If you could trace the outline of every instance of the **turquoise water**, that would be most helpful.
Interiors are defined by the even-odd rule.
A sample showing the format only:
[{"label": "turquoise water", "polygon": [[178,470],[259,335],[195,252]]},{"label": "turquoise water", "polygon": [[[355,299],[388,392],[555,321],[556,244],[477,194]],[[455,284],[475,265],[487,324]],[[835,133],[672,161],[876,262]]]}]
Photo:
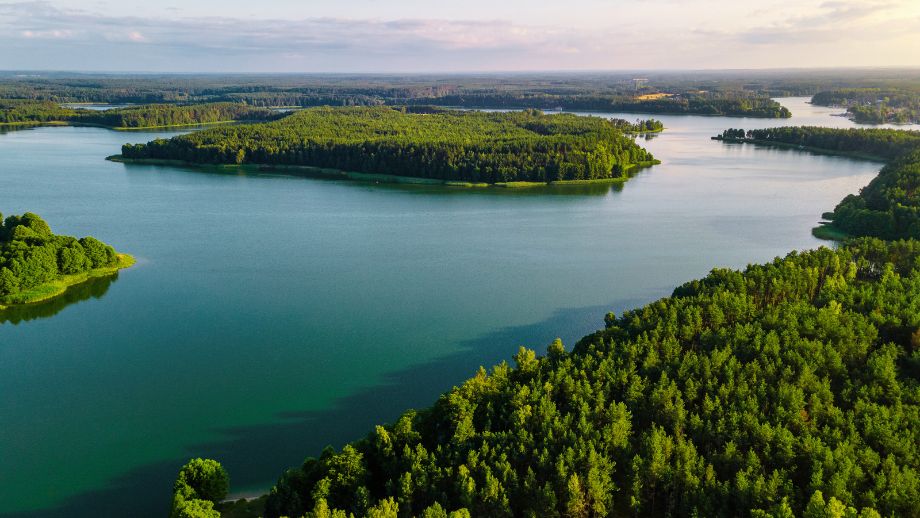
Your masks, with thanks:
[{"label": "turquoise water", "polygon": [[424,406],[478,368],[510,357],[520,344],[541,350],[558,335],[568,343],[597,328],[608,310],[621,311],[669,294],[674,287],[717,266],[739,267],[821,244],[809,232],[823,213],[868,182],[880,168],[877,163],[715,142],[708,138],[726,128],[794,124],[851,125],[847,120],[797,99],[784,99],[796,117],[789,122],[705,117],[661,117],[668,131],[644,143],[664,163],[641,173],[621,188],[598,186],[516,191],[383,185],[120,164],[103,160],[127,141],[142,142],[173,133],[124,133],[95,128],[52,127],[10,132],[0,136],[0,209],[6,214],[37,211],[60,233],[95,236],[138,258],[135,268],[79,288],[51,304],[0,317],[0,516],[165,515],[175,471],[189,456],[214,456],[229,469],[235,493],[257,492],[270,486],[284,467],[296,465],[325,446],[359,438],[375,423],[392,420],[405,408]]}]

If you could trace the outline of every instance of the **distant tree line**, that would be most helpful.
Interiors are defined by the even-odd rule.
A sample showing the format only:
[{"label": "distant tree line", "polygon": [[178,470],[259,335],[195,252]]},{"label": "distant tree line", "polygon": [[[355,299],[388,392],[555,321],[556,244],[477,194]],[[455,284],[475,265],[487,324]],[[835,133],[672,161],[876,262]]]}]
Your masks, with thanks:
[{"label": "distant tree line", "polygon": [[195,103],[228,102],[263,107],[370,106],[435,105],[474,108],[553,109],[737,116],[778,118],[789,117],[789,112],[769,97],[770,89],[765,85],[755,85],[735,79],[698,81],[676,77],[656,80],[637,89],[630,76],[593,76],[573,75],[550,78],[538,77],[419,76],[415,77],[375,76],[148,76],[141,78],[128,76],[5,78],[0,74],[0,97],[62,102],[153,103]]},{"label": "distant tree line", "polygon": [[78,113],[74,110],[62,107],[57,103],[49,101],[37,101],[17,99],[0,99],[0,124],[23,123],[39,123],[68,120]]},{"label": "distant tree line", "polygon": [[237,103],[215,103],[175,105],[163,104],[144,105],[104,110],[72,109],[63,107],[51,101],[9,100],[0,100],[0,123],[19,123],[30,122],[37,123],[58,122],[76,124],[91,124],[121,129],[199,124],[227,121],[260,120],[270,120],[279,118],[285,115],[265,108],[259,108]]},{"label": "distant tree line", "polygon": [[787,118],[792,116],[789,110],[770,98],[733,92],[721,93],[685,94],[646,100],[630,95],[570,95],[491,93],[452,95],[417,101],[426,104],[434,103],[438,105],[478,108],[492,108],[515,109],[527,108],[550,109],[667,114],[692,114],[722,116],[738,116],[768,118]]},{"label": "distant tree line", "polygon": [[205,103],[207,104],[174,105],[156,104],[96,111],[90,110],[81,110],[78,115],[70,118],[69,122],[88,123],[117,128],[134,128],[202,124],[225,121],[266,120],[280,118],[283,114],[264,108],[257,108],[237,103]]},{"label": "distant tree line", "polygon": [[897,88],[853,88],[839,89],[819,92],[813,96],[812,101],[816,105],[845,107],[855,122],[866,124],[903,123],[920,123],[920,86]]},{"label": "distant tree line", "polygon": [[223,100],[244,102],[260,106],[291,106],[308,107],[323,106],[436,105],[462,108],[568,110],[669,114],[693,114],[723,116],[737,116],[767,118],[791,118],[789,110],[770,98],[740,92],[722,93],[686,94],[649,100],[638,99],[632,94],[561,94],[476,91],[416,97],[380,97],[359,93],[258,92],[242,94],[238,93],[217,97]]},{"label": "distant tree line", "polygon": [[[143,144],[122,146],[122,156],[131,159],[173,159],[196,163],[302,165],[366,173],[384,174],[454,181],[488,182],[584,180],[626,177],[631,166],[652,162],[653,157],[623,133],[623,124],[596,117],[583,117],[565,114],[548,115],[535,110],[501,113],[491,113],[451,110],[429,107],[392,108],[388,107],[364,107],[336,108],[325,107],[301,110],[275,122],[215,128]],[[638,125],[626,123],[630,131],[640,129]],[[656,129],[659,123],[638,123]]]}]

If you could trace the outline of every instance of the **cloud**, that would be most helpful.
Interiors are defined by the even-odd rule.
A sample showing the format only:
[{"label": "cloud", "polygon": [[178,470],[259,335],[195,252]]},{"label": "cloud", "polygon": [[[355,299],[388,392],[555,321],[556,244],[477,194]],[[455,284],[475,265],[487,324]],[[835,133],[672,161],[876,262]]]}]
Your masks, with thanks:
[{"label": "cloud", "polygon": [[735,36],[738,41],[758,45],[787,45],[791,43],[807,44],[820,43],[824,44],[856,40],[868,40],[877,42],[902,36],[918,30],[917,18],[901,16],[905,10],[916,5],[912,0],[836,0],[821,3],[816,12],[803,15],[795,15],[765,26],[757,26],[738,32]]},{"label": "cloud", "polygon": [[46,1],[0,2],[0,46],[11,51],[0,53],[0,68],[162,71],[325,72],[389,72],[529,70],[697,68],[744,68],[846,64],[912,64],[917,53],[920,13],[915,0],[765,0],[755,8],[726,0],[671,1],[610,3],[585,15],[585,23],[574,28],[559,24],[522,23],[506,19],[358,18],[331,16],[298,19],[222,17],[184,17],[164,8],[155,16],[102,14],[81,8],[63,8]]},{"label": "cloud", "polygon": [[559,29],[516,25],[507,21],[479,21],[419,19],[381,20],[370,19],[320,18],[296,20],[249,20],[216,17],[172,20],[168,19],[121,17],[108,17],[75,10],[61,10],[45,2],[20,2],[0,5],[0,27],[29,27],[21,34],[42,35],[62,33],[90,42],[106,34],[122,34],[126,39],[206,49],[220,48],[238,51],[260,52],[268,50],[302,51],[360,50],[374,53],[417,49],[450,50],[477,50],[488,51],[549,46],[567,38],[565,31]]},{"label": "cloud", "polygon": [[[0,4],[0,44],[29,48],[24,41],[16,41],[7,35],[16,34],[20,40],[48,39],[53,35],[66,36],[70,46],[59,48],[62,53],[82,46],[84,65],[96,69],[124,69],[124,64],[111,60],[109,66],[100,65],[104,57],[124,55],[125,49],[112,47],[112,41],[144,45],[136,51],[142,53],[131,64],[160,69],[167,65],[176,66],[208,64],[208,70],[287,68],[333,68],[337,59],[362,68],[399,70],[448,68],[461,69],[515,68],[515,62],[533,66],[532,57],[547,60],[579,53],[582,49],[595,48],[610,35],[550,27],[518,24],[505,20],[378,19],[312,18],[296,20],[211,17],[189,19],[145,18],[126,16],[107,16],[74,9],[64,10],[43,1]],[[52,50],[46,45],[31,48],[36,55],[48,55]],[[0,55],[0,68],[15,68],[16,63],[7,63]],[[44,67],[55,68],[60,64],[50,63]],[[217,58],[209,63],[207,57]]]}]

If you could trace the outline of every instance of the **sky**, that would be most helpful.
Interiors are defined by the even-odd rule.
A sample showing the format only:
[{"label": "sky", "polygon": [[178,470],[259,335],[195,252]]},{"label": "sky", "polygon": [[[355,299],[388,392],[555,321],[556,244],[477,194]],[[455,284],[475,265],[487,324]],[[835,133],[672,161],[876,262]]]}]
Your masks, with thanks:
[{"label": "sky", "polygon": [[385,73],[617,70],[733,69],[838,67],[920,67],[920,0],[475,0],[324,0],[65,0],[19,1],[0,0],[0,69],[136,72],[280,72],[303,73],[346,72]]}]

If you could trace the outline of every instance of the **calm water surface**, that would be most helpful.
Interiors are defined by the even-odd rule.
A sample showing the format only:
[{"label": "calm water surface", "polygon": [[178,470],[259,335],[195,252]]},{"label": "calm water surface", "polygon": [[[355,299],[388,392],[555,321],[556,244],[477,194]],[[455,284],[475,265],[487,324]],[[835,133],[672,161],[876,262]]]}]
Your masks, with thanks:
[{"label": "calm water surface", "polygon": [[79,236],[91,234],[138,258],[138,264],[117,277],[84,285],[52,304],[0,316],[0,515],[49,516],[111,515],[164,516],[175,471],[190,456],[215,456],[229,469],[235,493],[267,489],[285,466],[296,465],[325,446],[359,438],[375,423],[394,419],[403,409],[424,406],[479,367],[509,358],[520,344],[542,351],[558,335],[568,343],[601,326],[606,311],[621,311],[669,294],[675,286],[719,266],[739,267],[821,244],[809,234],[823,212],[867,183],[880,167],[876,163],[714,142],[708,138],[726,128],[797,124],[852,125],[833,110],[809,106],[803,99],[783,99],[796,116],[790,121],[662,116],[668,131],[644,144],[664,163],[645,171],[618,190],[599,186],[520,191],[402,187],[286,177],[207,173],[174,167],[132,166],[103,161],[126,141],[142,142],[172,133],[123,133],[93,128],[41,128],[0,135],[0,209],[7,214],[35,211],[45,217],[57,232]]}]

